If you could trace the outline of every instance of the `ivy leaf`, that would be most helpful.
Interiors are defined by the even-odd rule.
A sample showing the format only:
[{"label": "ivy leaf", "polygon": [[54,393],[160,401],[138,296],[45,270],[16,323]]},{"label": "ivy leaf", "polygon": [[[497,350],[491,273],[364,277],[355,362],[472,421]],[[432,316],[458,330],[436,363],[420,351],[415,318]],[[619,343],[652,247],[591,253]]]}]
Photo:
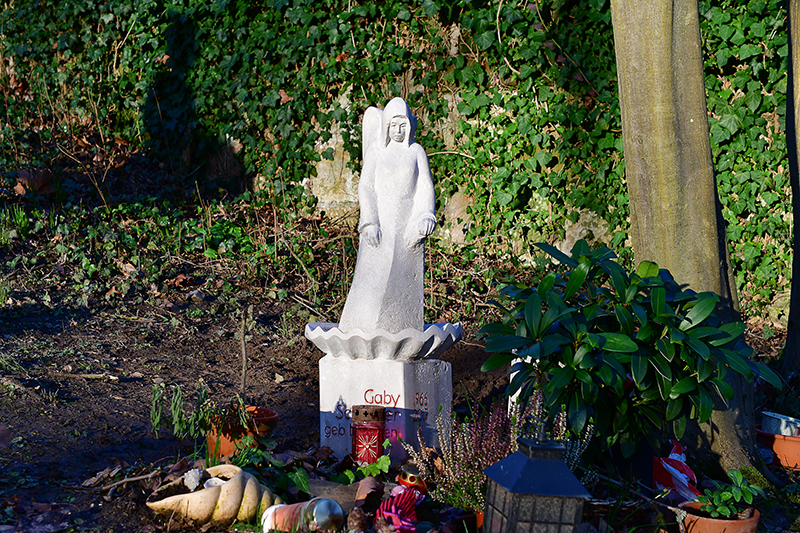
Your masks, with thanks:
[{"label": "ivy leaf", "polygon": [[546,39],[546,32],[539,30],[535,30],[532,26],[529,32],[528,37],[531,42],[544,42]]},{"label": "ivy leaf", "polygon": [[726,41],[730,39],[734,32],[735,28],[729,25],[725,26],[721,26],[718,31],[718,35],[719,35],[721,39]]},{"label": "ivy leaf", "polygon": [[751,112],[755,113],[761,105],[762,97],[760,90],[752,90],[747,93],[745,97],[745,102],[748,108]]},{"label": "ivy leaf", "polygon": [[505,206],[509,204],[514,199],[514,195],[504,190],[497,190],[494,194],[500,206]]},{"label": "ivy leaf", "polygon": [[760,54],[762,50],[759,46],[755,45],[749,45],[745,44],[740,46],[738,55],[740,59],[746,59],[753,56]]},{"label": "ivy leaf", "polygon": [[519,76],[521,79],[525,79],[529,77],[532,73],[536,72],[537,68],[535,65],[531,65],[526,63],[521,66],[519,70],[520,73]]},{"label": "ivy leaf", "polygon": [[710,125],[710,133],[714,140],[718,144],[723,143],[731,138],[730,132],[725,128],[721,127],[718,123],[714,123]]},{"label": "ivy leaf", "polygon": [[495,39],[495,35],[494,30],[490,30],[480,34],[475,37],[474,41],[477,46],[482,50],[486,50],[491,47],[494,43]]},{"label": "ivy leaf", "polygon": [[546,167],[554,157],[549,152],[542,150],[538,150],[535,155],[535,159],[540,163],[541,167]]},{"label": "ivy leaf", "polygon": [[718,66],[722,68],[726,65],[731,55],[731,51],[727,48],[721,48],[715,52],[715,58],[716,56]]},{"label": "ivy leaf", "polygon": [[746,40],[746,39],[741,30],[737,29],[731,37],[731,41],[734,45],[739,46],[743,44]]},{"label": "ivy leaf", "polygon": [[309,479],[308,472],[302,468],[297,468],[294,472],[288,473],[288,476],[301,491],[310,494]]},{"label": "ivy leaf", "polygon": [[739,129],[741,125],[741,120],[734,113],[730,112],[722,115],[718,122],[722,126],[730,132],[731,134],[735,134]]},{"label": "ivy leaf", "polygon": [[423,0],[422,5],[423,9],[429,17],[435,17],[438,13],[440,9],[439,3],[433,0]]}]

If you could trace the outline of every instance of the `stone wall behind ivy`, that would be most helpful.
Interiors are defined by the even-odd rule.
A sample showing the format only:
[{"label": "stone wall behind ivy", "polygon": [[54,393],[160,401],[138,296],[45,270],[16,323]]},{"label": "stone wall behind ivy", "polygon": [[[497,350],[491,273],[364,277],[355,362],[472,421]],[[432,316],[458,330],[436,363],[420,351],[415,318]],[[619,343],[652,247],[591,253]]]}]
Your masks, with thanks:
[{"label": "stone wall behind ivy", "polygon": [[[0,86],[3,91],[3,128],[0,134],[0,164],[8,176],[18,168],[44,165],[59,155],[35,150],[41,131],[57,136],[88,128],[102,132],[102,138],[132,144],[189,181],[202,177],[207,186],[245,186],[263,189],[289,211],[314,203],[310,190],[323,198],[320,206],[332,212],[344,210],[354,195],[360,164],[360,118],[366,108],[403,95],[419,118],[417,138],[429,154],[440,197],[441,222],[452,222],[451,238],[484,251],[527,256],[534,241],[567,242],[584,237],[605,242],[630,258],[626,244],[629,224],[609,1],[605,0],[523,2],[443,0],[365,2],[333,0],[71,0],[14,0],[0,14]],[[785,7],[778,1],[702,0],[701,13],[713,154],[740,293],[758,306],[788,286],[792,236],[785,130],[787,27]]]}]

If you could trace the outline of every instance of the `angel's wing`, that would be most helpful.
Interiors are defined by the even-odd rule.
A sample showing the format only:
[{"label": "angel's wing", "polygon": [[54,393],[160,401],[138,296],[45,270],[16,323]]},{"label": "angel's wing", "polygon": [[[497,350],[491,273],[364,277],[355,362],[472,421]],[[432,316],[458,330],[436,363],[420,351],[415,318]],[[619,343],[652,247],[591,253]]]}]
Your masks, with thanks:
[{"label": "angel's wing", "polygon": [[370,107],[365,111],[362,123],[362,162],[365,157],[369,145],[381,138],[382,119],[383,111],[375,107]]}]

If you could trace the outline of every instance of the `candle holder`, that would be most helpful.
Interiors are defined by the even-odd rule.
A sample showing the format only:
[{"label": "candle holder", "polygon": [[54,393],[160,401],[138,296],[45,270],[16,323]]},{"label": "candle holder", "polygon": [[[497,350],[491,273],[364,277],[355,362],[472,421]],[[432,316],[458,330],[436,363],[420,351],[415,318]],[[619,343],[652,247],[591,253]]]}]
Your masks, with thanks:
[{"label": "candle holder", "polygon": [[488,478],[484,528],[485,533],[532,533],[537,532],[560,533],[571,533],[579,529],[584,502],[590,495],[562,460],[564,448],[561,444],[553,441],[519,438],[519,450],[484,470]]},{"label": "candle holder", "polygon": [[385,426],[385,407],[370,405],[357,405],[352,407],[351,431],[352,437],[352,453],[357,464],[362,467],[375,462],[382,456],[384,451],[383,446]]}]

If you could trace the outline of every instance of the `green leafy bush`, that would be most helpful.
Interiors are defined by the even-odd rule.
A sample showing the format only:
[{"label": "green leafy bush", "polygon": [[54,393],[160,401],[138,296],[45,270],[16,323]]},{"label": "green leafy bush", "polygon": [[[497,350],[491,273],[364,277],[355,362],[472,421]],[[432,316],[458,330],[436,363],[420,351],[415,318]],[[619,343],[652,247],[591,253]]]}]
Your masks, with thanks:
[{"label": "green leafy bush", "polygon": [[483,365],[484,372],[512,363],[508,394],[520,393],[523,402],[540,388],[551,417],[565,408],[570,426],[579,435],[591,417],[603,450],[618,442],[625,457],[632,455],[643,436],[658,451],[668,423],[677,439],[682,437],[689,417],[705,423],[711,415],[715,395],[732,400],[735,391],[724,379],[730,369],[749,379],[757,375],[779,388],[782,382],[767,366],[748,359],[753,350],[743,342],[744,323],[721,323],[714,312],[720,301],[715,293],[697,293],[682,288],[667,272],[644,260],[635,272],[628,272],[614,260],[615,255],[609,248],[590,249],[585,241],[577,242],[570,257],[545,243],[537,245],[567,267],[563,274],[550,273],[535,287],[513,285],[501,288],[503,321],[484,326],[481,331],[488,336],[487,352],[496,352]]}]

